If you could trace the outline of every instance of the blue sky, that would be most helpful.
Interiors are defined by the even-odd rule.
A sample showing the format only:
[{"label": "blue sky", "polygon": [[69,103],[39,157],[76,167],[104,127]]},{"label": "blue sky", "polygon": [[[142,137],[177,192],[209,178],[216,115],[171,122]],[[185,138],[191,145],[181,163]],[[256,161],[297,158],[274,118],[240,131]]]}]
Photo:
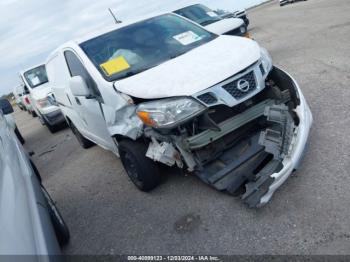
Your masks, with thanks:
[{"label": "blue sky", "polygon": [[1,59],[0,68],[0,95],[10,92],[19,82],[18,72],[22,69],[44,62],[48,54],[58,46],[68,40],[86,34],[90,31],[109,25],[113,24],[113,20],[108,11],[108,6],[116,13],[119,19],[124,20],[130,19],[150,13],[162,11],[170,11],[188,4],[198,3],[202,3],[214,9],[220,8],[232,11],[261,3],[264,0],[200,0],[196,1],[188,0],[103,0],[96,1],[78,0],[62,0],[58,1],[50,0],[0,0],[0,55]]}]

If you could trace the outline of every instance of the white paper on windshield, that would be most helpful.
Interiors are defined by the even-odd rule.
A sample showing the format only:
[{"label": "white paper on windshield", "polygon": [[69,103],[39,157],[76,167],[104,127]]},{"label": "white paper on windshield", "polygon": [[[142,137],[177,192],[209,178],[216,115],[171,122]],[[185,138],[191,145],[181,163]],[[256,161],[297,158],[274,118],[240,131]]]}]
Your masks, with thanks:
[{"label": "white paper on windshield", "polygon": [[215,12],[211,11],[210,11],[206,13],[208,14],[206,15],[209,15],[211,17],[217,17],[218,16]]},{"label": "white paper on windshield", "polygon": [[185,46],[201,40],[202,38],[202,37],[198,35],[191,31],[188,31],[174,36],[172,37],[183,45],[185,45]]},{"label": "white paper on windshield", "polygon": [[31,79],[32,85],[34,86],[39,84],[40,82],[39,78],[36,76],[32,78]]}]

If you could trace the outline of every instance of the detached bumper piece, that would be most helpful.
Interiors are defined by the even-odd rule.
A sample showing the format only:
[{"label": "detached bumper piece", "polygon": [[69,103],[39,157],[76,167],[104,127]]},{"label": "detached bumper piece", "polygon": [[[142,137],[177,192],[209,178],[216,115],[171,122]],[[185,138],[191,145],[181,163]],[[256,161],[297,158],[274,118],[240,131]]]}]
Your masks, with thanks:
[{"label": "detached bumper piece", "polygon": [[241,195],[245,203],[250,207],[258,207],[261,202],[261,198],[269,191],[269,187],[273,184],[274,179],[271,175],[278,172],[283,168],[282,161],[287,154],[291,143],[295,128],[293,118],[289,112],[288,107],[283,104],[276,104],[276,101],[270,100],[265,100],[239,115],[227,120],[219,125],[220,131],[209,130],[195,136],[187,139],[187,143],[192,150],[195,150],[210,144],[224,136],[241,128],[252,123],[252,121],[261,121],[262,118],[266,123],[266,127],[261,130],[247,132],[243,132],[235,145],[226,151],[213,161],[206,164],[196,173],[204,182],[219,190],[236,196]]}]

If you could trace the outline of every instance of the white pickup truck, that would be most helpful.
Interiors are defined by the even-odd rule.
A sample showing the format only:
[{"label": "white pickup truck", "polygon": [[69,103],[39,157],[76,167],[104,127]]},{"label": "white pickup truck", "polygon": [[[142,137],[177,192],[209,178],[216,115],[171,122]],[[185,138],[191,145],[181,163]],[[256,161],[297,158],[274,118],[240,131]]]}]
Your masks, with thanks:
[{"label": "white pickup truck", "polygon": [[289,74],[273,65],[268,52],[254,41],[246,38],[215,34],[192,22],[175,14],[163,14],[158,16],[120,25],[116,28],[63,44],[48,57],[46,64],[48,75],[56,98],[73,132],[83,147],[87,148],[95,143],[119,155],[126,171],[131,180],[140,190],[149,191],[158,185],[162,176],[160,165],[167,165],[198,176],[202,180],[218,190],[240,196],[251,207],[258,207],[267,203],[275,191],[299,165],[307,142],[312,120],[312,114],[298,84]]}]

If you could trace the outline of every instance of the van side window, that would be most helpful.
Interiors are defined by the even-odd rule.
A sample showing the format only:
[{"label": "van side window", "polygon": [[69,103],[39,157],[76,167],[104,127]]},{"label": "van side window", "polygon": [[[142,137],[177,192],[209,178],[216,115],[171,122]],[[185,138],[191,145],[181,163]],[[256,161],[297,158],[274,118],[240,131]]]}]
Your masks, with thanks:
[{"label": "van side window", "polygon": [[65,51],[64,54],[69,71],[71,76],[80,76],[85,80],[88,87],[93,93],[95,95],[99,97],[101,97],[101,95],[99,91],[95,82],[90,75],[78,58],[73,52],[69,51]]}]

